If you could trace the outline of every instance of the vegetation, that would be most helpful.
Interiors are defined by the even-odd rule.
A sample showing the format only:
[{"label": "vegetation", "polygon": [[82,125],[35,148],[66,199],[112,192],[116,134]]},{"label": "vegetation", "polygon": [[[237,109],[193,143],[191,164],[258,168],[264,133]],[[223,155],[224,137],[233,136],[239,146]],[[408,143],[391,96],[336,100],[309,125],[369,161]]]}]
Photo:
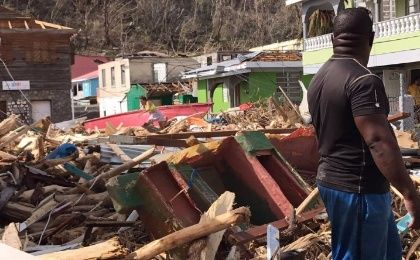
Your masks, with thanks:
[{"label": "vegetation", "polygon": [[39,19],[68,26],[80,30],[74,41],[75,47],[78,52],[107,52],[111,54],[121,54],[132,53],[145,50],[161,51],[173,54],[187,54],[218,50],[242,50],[257,46],[301,37],[300,10],[298,6],[284,7],[284,1],[275,0],[108,0],[3,0],[3,5],[33,16]]}]

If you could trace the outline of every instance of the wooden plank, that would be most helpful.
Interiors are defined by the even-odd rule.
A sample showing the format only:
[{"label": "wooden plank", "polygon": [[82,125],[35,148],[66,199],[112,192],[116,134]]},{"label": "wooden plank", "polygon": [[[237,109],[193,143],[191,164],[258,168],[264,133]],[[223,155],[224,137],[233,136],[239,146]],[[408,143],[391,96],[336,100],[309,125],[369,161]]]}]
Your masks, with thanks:
[{"label": "wooden plank", "polygon": [[388,120],[390,123],[410,117],[411,114],[406,112],[401,112],[388,116]]},{"label": "wooden plank", "polygon": [[48,260],[81,259],[119,259],[123,258],[128,253],[124,246],[119,242],[118,238],[112,238],[112,239],[90,246],[77,249],[69,250],[42,255],[41,255],[36,259]]},{"label": "wooden plank", "polygon": [[194,240],[225,229],[230,227],[247,221],[250,215],[249,208],[242,207],[218,216],[204,223],[200,223],[184,228],[152,242],[144,246],[127,256],[127,259],[150,259],[161,253],[168,251],[174,248],[188,243]]},{"label": "wooden plank", "polygon": [[[258,226],[244,231],[233,234],[231,236],[237,244],[243,244],[262,237],[266,235],[268,223],[264,225]],[[304,213],[296,217],[297,223],[302,223],[311,220],[323,211],[324,211],[324,207],[318,207],[318,208]],[[282,219],[268,224],[270,224],[279,229],[283,229],[287,228],[289,224],[286,219]]]},{"label": "wooden plank", "polygon": [[19,237],[17,228],[15,223],[10,223],[5,229],[3,234],[1,242],[7,245],[17,249],[20,250],[22,249],[22,244]]},{"label": "wooden plank", "polygon": [[[206,212],[206,213],[201,216],[199,223],[204,223],[222,214],[229,212],[232,208],[234,204],[235,194],[227,191],[221,195],[210,207]],[[201,259],[215,259],[216,254],[217,250],[225,232],[224,230],[211,234],[207,237],[206,246],[201,252]]]},{"label": "wooden plank", "polygon": [[[203,138],[224,137],[233,136],[239,131],[235,130],[232,131],[225,131],[203,132],[190,132],[171,134],[163,134],[147,136],[122,136],[114,135],[110,136],[110,142],[114,143],[135,144],[147,144],[153,141],[147,141],[149,140],[159,141],[156,139],[171,139],[169,140],[178,139],[186,139],[192,136],[196,138]],[[296,128],[291,128],[289,129],[266,129],[256,130],[264,133],[275,134],[287,134],[292,132],[296,130]]]}]

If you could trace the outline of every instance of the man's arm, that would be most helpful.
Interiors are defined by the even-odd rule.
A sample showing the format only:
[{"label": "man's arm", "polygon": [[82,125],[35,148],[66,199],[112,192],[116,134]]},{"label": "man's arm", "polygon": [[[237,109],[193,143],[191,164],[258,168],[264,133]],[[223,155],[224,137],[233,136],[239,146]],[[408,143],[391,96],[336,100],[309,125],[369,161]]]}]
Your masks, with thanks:
[{"label": "man's arm", "polygon": [[408,174],[403,162],[400,150],[396,138],[391,130],[385,114],[370,114],[372,115],[355,116],[354,120],[357,127],[369,148],[373,158],[377,166],[381,172],[388,180],[404,197],[406,208],[407,210],[413,218],[411,225],[412,228],[420,228],[420,197],[418,196],[416,188]]}]

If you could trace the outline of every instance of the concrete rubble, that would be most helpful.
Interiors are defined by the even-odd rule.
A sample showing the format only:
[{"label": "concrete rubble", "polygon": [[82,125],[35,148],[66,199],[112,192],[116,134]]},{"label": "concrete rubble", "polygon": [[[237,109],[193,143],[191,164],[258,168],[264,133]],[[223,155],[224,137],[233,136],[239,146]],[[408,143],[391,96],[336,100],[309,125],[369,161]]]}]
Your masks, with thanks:
[{"label": "concrete rubble", "polygon": [[[201,115],[181,118],[163,130],[153,128],[114,126],[109,123],[105,129],[86,130],[80,122],[66,122],[66,127],[56,127],[46,119],[25,126],[14,114],[0,123],[0,252],[22,259],[268,259],[329,259],[331,234],[328,219],[315,187],[315,178],[318,159],[314,130],[303,125],[290,109],[279,109],[275,102],[270,101],[251,104],[220,115],[212,120],[204,120]],[[398,134],[404,159],[415,183],[420,186],[420,155],[417,144],[406,131]],[[401,235],[404,247],[404,256],[408,259],[419,259],[420,236],[416,230],[402,230]],[[398,220],[406,214],[401,195],[393,189],[395,215]],[[390,121],[407,116],[402,114],[391,117]]]}]

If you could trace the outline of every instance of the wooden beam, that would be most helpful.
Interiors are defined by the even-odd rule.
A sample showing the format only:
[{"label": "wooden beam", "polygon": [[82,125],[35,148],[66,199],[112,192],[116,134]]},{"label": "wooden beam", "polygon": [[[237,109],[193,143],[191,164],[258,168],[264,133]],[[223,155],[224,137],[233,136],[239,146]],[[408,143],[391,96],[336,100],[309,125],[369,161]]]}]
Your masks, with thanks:
[{"label": "wooden beam", "polygon": [[38,259],[46,260],[77,259],[117,259],[123,258],[129,251],[121,244],[117,238],[113,238],[109,240],[90,246],[77,249],[69,250],[42,255],[38,256]]},{"label": "wooden beam", "polygon": [[401,112],[388,116],[388,120],[390,123],[410,117],[411,114],[409,113],[404,112]]},{"label": "wooden beam", "polygon": [[[237,244],[243,244],[262,237],[266,235],[267,229],[267,224],[265,225],[257,226],[244,231],[233,234],[231,236]],[[324,211],[325,207],[318,207],[318,208],[301,214],[300,216],[296,216],[297,223],[302,223],[311,220],[320,213]],[[287,228],[289,224],[286,219],[282,219],[271,223],[270,224],[279,229],[283,229]]]},{"label": "wooden beam", "polygon": [[204,237],[208,235],[228,228],[234,225],[247,221],[250,215],[249,209],[244,207],[239,208],[215,217],[208,220],[203,223],[199,223],[177,231],[162,238],[154,241],[144,246],[127,256],[127,259],[151,259],[157,255],[170,250],[174,248],[188,243],[199,238]]},{"label": "wooden beam", "polygon": [[[164,134],[144,136],[128,136],[110,135],[109,141],[113,143],[128,144],[150,144],[153,140],[157,141],[157,139],[171,139],[169,140],[178,139],[186,139],[192,136],[196,138],[203,138],[224,137],[233,136],[239,131],[234,130],[232,131],[225,131],[203,132],[190,132],[171,134]],[[296,130],[296,128],[292,128],[288,129],[268,129],[254,130],[259,131],[264,133],[275,134],[287,134],[292,132]]]}]

